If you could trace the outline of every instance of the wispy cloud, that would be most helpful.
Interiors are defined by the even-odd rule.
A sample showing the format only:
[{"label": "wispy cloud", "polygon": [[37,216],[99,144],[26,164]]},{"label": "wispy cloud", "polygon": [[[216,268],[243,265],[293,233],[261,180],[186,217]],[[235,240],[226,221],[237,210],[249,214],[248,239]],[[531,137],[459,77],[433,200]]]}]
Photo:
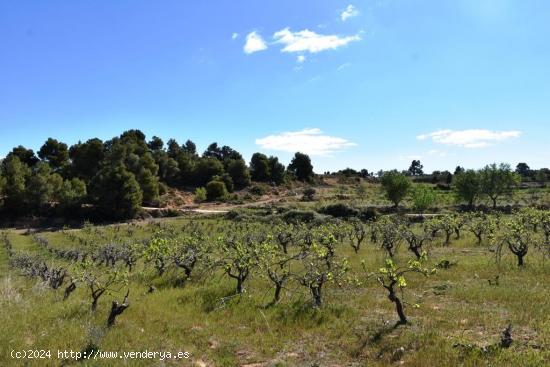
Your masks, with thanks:
[{"label": "wispy cloud", "polygon": [[246,41],[243,49],[246,54],[251,54],[260,51],[268,49],[267,45],[261,35],[259,34],[255,31],[249,33],[246,37]]},{"label": "wispy cloud", "polygon": [[288,27],[277,32],[275,32],[273,36],[274,42],[284,45],[281,52],[305,52],[316,53],[328,50],[333,50],[346,45],[354,41],[358,41],[361,39],[359,35],[347,36],[342,37],[337,35],[324,35],[316,33],[307,29],[300,31],[292,32]]},{"label": "wispy cloud", "polygon": [[346,21],[349,18],[351,18],[359,15],[359,11],[352,5],[351,4],[346,7],[346,8],[341,14],[340,16],[342,21]]},{"label": "wispy cloud", "polygon": [[237,39],[239,36],[239,34],[235,32],[233,32],[231,37],[233,41],[234,40]]},{"label": "wispy cloud", "polygon": [[517,130],[501,131],[494,131],[483,129],[478,129],[456,130],[444,129],[446,130],[439,130],[431,133],[418,135],[416,139],[421,140],[431,139],[434,142],[439,144],[469,148],[480,148],[490,146],[497,142],[519,137],[523,133]]},{"label": "wispy cloud", "polygon": [[342,150],[349,147],[357,145],[343,138],[326,135],[318,128],[312,128],[310,129],[304,129],[300,131],[292,132],[285,132],[256,139],[255,143],[265,149],[289,152],[293,153],[299,151],[311,155],[316,155],[325,156]]},{"label": "wispy cloud", "polygon": [[306,59],[307,58],[303,55],[298,55],[297,58],[297,62],[300,63],[304,63]]},{"label": "wispy cloud", "polygon": [[339,66],[338,65],[337,71],[340,71],[345,69],[351,66],[351,63],[347,62],[345,63],[344,63]]},{"label": "wispy cloud", "polygon": [[427,154],[433,156],[445,157],[449,154],[445,151],[441,151],[434,149],[427,151]]}]

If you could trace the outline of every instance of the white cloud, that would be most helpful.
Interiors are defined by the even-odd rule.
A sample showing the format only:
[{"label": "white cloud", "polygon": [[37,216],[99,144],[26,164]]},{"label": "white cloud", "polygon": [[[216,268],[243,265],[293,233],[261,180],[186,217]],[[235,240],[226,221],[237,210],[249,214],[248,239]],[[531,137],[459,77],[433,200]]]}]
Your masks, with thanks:
[{"label": "white cloud", "polygon": [[274,33],[273,38],[275,43],[279,43],[284,45],[282,52],[306,52],[315,53],[327,50],[336,49],[346,45],[351,42],[361,40],[359,35],[341,37],[337,35],[322,35],[306,29],[301,31],[293,32],[288,28],[286,28]]},{"label": "white cloud", "polygon": [[255,31],[253,31],[246,36],[246,42],[243,49],[246,54],[250,54],[267,49],[267,46],[263,38]]},{"label": "white cloud", "polygon": [[337,71],[340,71],[345,69],[351,66],[351,63],[347,62],[345,63],[344,63],[339,66],[338,65]]},{"label": "white cloud", "polygon": [[430,139],[436,143],[467,148],[480,148],[489,146],[497,142],[519,137],[522,132],[517,130],[503,131],[494,131],[483,129],[453,130],[446,129],[444,130],[440,130],[427,134],[418,135],[416,139],[421,140]]},{"label": "white cloud", "polygon": [[436,155],[440,157],[445,157],[449,154],[445,151],[441,151],[434,149],[427,151],[427,154],[432,156]]},{"label": "white cloud", "polygon": [[359,15],[359,11],[352,5],[351,4],[346,7],[346,8],[341,14],[340,16],[342,21],[346,21],[349,18],[354,17]]},{"label": "white cloud", "polygon": [[293,153],[299,151],[311,155],[327,155],[355,145],[357,145],[343,138],[325,135],[319,128],[312,128],[310,129],[304,129],[300,131],[292,132],[285,132],[274,135],[270,135],[264,138],[256,139],[255,143],[265,149],[289,152]]},{"label": "white cloud", "polygon": [[297,58],[297,62],[300,63],[304,63],[306,59],[307,58],[303,55],[298,55]]},{"label": "white cloud", "polygon": [[239,35],[238,33],[234,32],[231,37],[233,41],[234,40],[237,39]]}]

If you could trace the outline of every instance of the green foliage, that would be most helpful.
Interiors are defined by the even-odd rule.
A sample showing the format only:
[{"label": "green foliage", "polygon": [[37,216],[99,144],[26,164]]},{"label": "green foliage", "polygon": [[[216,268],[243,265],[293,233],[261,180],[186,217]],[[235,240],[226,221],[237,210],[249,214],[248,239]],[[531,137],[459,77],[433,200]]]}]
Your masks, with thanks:
[{"label": "green foliage", "polygon": [[0,174],[0,197],[4,197],[5,187],[7,183],[7,179]]},{"label": "green foliage", "polygon": [[232,178],[229,174],[225,173],[223,175],[219,176],[214,176],[212,179],[212,181],[220,181],[224,183],[227,190],[230,193],[234,191],[234,184]]},{"label": "green foliage", "polygon": [[496,229],[497,224],[493,217],[487,215],[483,213],[472,213],[467,216],[467,227],[471,233],[473,233],[477,239],[477,244],[480,245],[484,238],[490,237]]},{"label": "green foliage", "polygon": [[257,181],[264,182],[269,180],[270,176],[270,171],[269,162],[267,156],[261,153],[254,153],[251,158],[250,165],[251,176],[252,180]]},{"label": "green foliage", "polygon": [[284,181],[285,167],[279,162],[277,157],[270,156],[269,158],[265,155],[261,153],[254,153],[251,159],[250,165],[250,169],[252,180],[260,182],[271,182],[279,186]]},{"label": "green foliage", "polygon": [[515,171],[516,173],[524,178],[529,177],[533,174],[533,172],[527,164],[528,163],[521,162],[517,164]]},{"label": "green foliage", "polygon": [[452,182],[455,195],[458,201],[466,201],[471,208],[474,205],[476,200],[479,196],[481,192],[480,181],[480,177],[479,173],[474,170],[468,170],[464,171],[463,169],[457,172],[454,176]]},{"label": "green foliage", "polygon": [[2,175],[5,179],[4,188],[5,199],[4,200],[4,206],[10,213],[15,214],[21,213],[25,207],[26,199],[26,181],[32,172],[26,164],[22,163],[16,155],[11,155],[2,161]]},{"label": "green foliage", "polygon": [[162,231],[157,231],[153,236],[147,244],[145,248],[144,255],[145,261],[152,262],[159,275],[162,275],[165,271],[169,263],[172,253],[176,247],[176,243],[174,239],[166,236]]},{"label": "green foliage", "polygon": [[280,163],[277,157],[271,156],[268,158],[268,162],[270,177],[270,181],[278,185],[282,184],[284,180],[285,176],[285,169],[284,165]]},{"label": "green foliage", "polygon": [[236,189],[241,189],[246,187],[250,185],[251,179],[250,173],[246,164],[243,159],[237,160],[232,160],[228,163],[227,168],[227,173],[230,177]]},{"label": "green foliage", "polygon": [[218,237],[218,244],[222,251],[221,265],[227,275],[236,280],[236,293],[240,294],[244,292],[244,283],[248,278],[251,272],[259,263],[260,252],[262,248],[265,248],[264,243],[267,239],[263,233],[252,233],[240,234],[235,233],[227,237]]},{"label": "green foliage", "polygon": [[423,166],[420,161],[421,160],[413,160],[408,170],[408,173],[413,176],[419,176],[423,175]]},{"label": "green foliage", "polygon": [[62,185],[59,191],[58,196],[59,204],[62,211],[66,213],[79,208],[84,201],[87,195],[87,191],[85,183],[81,180],[77,178],[73,178],[72,180],[65,180]]},{"label": "green foliage", "polygon": [[137,180],[142,191],[143,203],[149,204],[158,199],[159,193],[159,184],[158,179],[148,168],[142,167],[139,172],[137,176]]},{"label": "green foliage", "polygon": [[433,189],[426,185],[417,185],[412,191],[412,205],[414,210],[421,214],[422,214],[428,209],[433,206],[436,200],[436,196]]},{"label": "green foliage", "polygon": [[199,203],[203,202],[207,200],[207,193],[205,188],[201,187],[195,189],[194,200],[195,202]]},{"label": "green foliage", "polygon": [[398,248],[403,241],[403,237],[401,233],[401,224],[398,219],[387,216],[383,216],[374,224],[372,235],[373,242],[377,243],[382,249],[386,251],[389,257],[394,257]]},{"label": "green foliage", "polygon": [[315,188],[311,187],[307,187],[309,188],[304,189],[303,193],[302,200],[307,201],[313,201],[315,196],[316,192]]},{"label": "green foliage", "polygon": [[[378,282],[388,293],[388,299],[395,304],[397,313],[399,318],[398,324],[406,324],[408,320],[405,314],[405,304],[402,298],[404,294],[404,290],[407,286],[407,280],[404,276],[408,273],[419,273],[425,276],[436,273],[435,269],[430,270],[422,266],[427,259],[427,257],[424,252],[418,260],[410,260],[407,262],[407,266],[397,266],[393,259],[389,258],[385,260],[385,266],[380,268],[377,272],[369,273],[366,278],[375,277]],[[414,304],[413,307],[418,308],[419,304]]]},{"label": "green foliage", "polygon": [[322,214],[330,215],[337,218],[345,218],[358,217],[360,214],[359,210],[352,207],[343,203],[336,203],[334,204],[330,204],[320,208],[318,212]]},{"label": "green foliage", "polygon": [[89,140],[84,143],[78,143],[70,147],[69,154],[71,161],[71,170],[73,175],[78,178],[82,179],[85,183],[90,181],[99,170],[100,168],[100,164],[103,160],[105,156],[105,151],[103,143],[100,139],[95,138]]},{"label": "green foliage", "polygon": [[410,180],[404,175],[394,170],[395,171],[391,171],[385,172],[381,178],[381,183],[387,199],[394,203],[394,206],[397,207],[402,200],[406,197],[410,190],[412,185]]},{"label": "green foliage", "polygon": [[27,192],[26,197],[29,202],[31,208],[39,210],[46,204],[51,202],[57,197],[63,183],[62,177],[56,173],[52,173],[48,164],[44,162],[39,162],[34,168],[31,176],[28,181]]},{"label": "green foliage", "polygon": [[343,283],[345,274],[348,272],[349,268],[347,259],[337,256],[336,251],[337,240],[332,228],[327,226],[322,226],[308,232],[305,232],[299,244],[301,248],[301,255],[298,257],[301,259],[302,267],[294,276],[301,285],[309,289],[313,301],[312,304],[314,308],[318,308],[322,306],[323,302],[323,290],[326,284],[335,283],[341,286]]},{"label": "green foliage", "polygon": [[307,155],[299,152],[295,153],[295,154],[288,167],[288,171],[292,173],[298,180],[305,181],[311,181],[313,177],[313,168],[310,157]]},{"label": "green foliage", "polygon": [[203,158],[198,161],[193,172],[194,176],[194,183],[198,186],[205,186],[215,176],[220,176],[224,173],[224,168],[222,164],[218,159],[211,157],[206,157],[208,158]]},{"label": "green foliage", "polygon": [[120,165],[116,166],[108,166],[104,168],[97,174],[92,183],[92,194],[95,201],[105,216],[118,219],[135,217],[137,213],[141,210],[141,204],[143,200],[142,192],[134,174],[128,171],[123,166]]},{"label": "green foliage", "polygon": [[222,181],[210,181],[206,186],[206,192],[207,200],[212,201],[219,200],[223,200],[227,197],[228,193],[224,182]]},{"label": "green foliage", "polygon": [[11,152],[10,151],[6,157],[6,159],[12,157],[17,157],[21,162],[30,167],[34,166],[39,160],[32,149],[28,149],[20,145],[14,148],[13,148]]},{"label": "green foliage", "polygon": [[367,198],[368,190],[368,185],[362,182],[356,186],[356,193],[358,197],[361,201],[363,201]]},{"label": "green foliage", "polygon": [[156,136],[153,136],[151,140],[147,144],[150,150],[155,151],[159,151],[163,149],[164,145],[164,143],[162,139]]},{"label": "green foliage", "polygon": [[48,138],[48,139],[40,149],[38,152],[38,156],[43,160],[49,164],[54,170],[58,170],[67,165],[69,160],[69,153],[68,146],[64,143],[58,141],[52,138]]},{"label": "green foliage", "polygon": [[510,165],[501,163],[500,165],[493,164],[485,166],[479,173],[480,175],[480,186],[481,192],[492,200],[493,204],[493,208],[496,208],[498,198],[504,195],[510,195],[515,187],[517,186],[520,180],[519,175],[511,170]]},{"label": "green foliage", "polygon": [[91,304],[91,310],[94,311],[97,309],[99,299],[105,294],[112,295],[121,291],[122,287],[128,284],[128,272],[120,268],[102,269],[98,268],[94,262],[88,260],[77,263],[75,271],[78,276],[76,280],[86,285],[89,290],[92,301]]},{"label": "green foliage", "polygon": [[533,227],[526,225],[525,220],[525,213],[517,215],[514,215],[505,219],[501,225],[501,231],[491,236],[491,241],[497,245],[497,259],[499,262],[502,255],[502,247],[505,246],[517,257],[517,263],[518,267],[524,267],[525,265],[524,258],[531,247],[539,248],[543,248],[546,243],[546,239],[539,233],[535,231]]}]

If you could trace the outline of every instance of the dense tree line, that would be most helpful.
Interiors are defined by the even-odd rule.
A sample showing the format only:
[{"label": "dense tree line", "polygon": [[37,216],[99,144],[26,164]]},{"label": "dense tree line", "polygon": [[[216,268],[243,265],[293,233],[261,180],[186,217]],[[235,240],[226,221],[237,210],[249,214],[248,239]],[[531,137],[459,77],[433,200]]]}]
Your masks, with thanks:
[{"label": "dense tree line", "polygon": [[182,144],[171,138],[165,145],[161,138],[154,136],[148,141],[140,130],[129,130],[114,138],[104,141],[96,138],[70,146],[50,137],[36,154],[33,150],[20,146],[13,148],[0,164],[0,207],[5,214],[10,216],[55,214],[69,216],[74,215],[85,204],[90,204],[101,217],[118,219],[135,217],[143,206],[157,205],[159,197],[170,187],[181,188],[207,188],[209,200],[225,197],[226,193],[242,189],[250,185],[252,180],[278,185],[289,179],[310,180],[313,176],[313,168],[307,155],[298,152],[287,169],[275,156],[268,157],[260,153],[254,154],[249,167],[240,153],[228,146],[220,146],[216,143],[210,144],[201,156],[191,139]]}]

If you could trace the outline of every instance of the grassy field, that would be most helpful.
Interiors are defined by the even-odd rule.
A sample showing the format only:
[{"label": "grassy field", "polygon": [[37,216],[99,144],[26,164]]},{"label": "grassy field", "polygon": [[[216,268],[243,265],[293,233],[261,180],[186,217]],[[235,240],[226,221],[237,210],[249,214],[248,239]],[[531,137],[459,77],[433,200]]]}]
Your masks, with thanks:
[{"label": "grassy field", "polygon": [[[10,268],[7,252],[4,247],[0,251],[0,364],[4,366],[111,366],[115,365],[150,366],[343,366],[544,366],[550,364],[550,262],[540,253],[531,249],[526,258],[526,268],[516,267],[515,257],[507,253],[498,266],[491,245],[477,245],[474,237],[465,232],[460,240],[454,239],[448,247],[438,237],[429,248],[428,267],[434,267],[443,260],[448,260],[452,266],[427,277],[417,274],[408,275],[405,300],[421,306],[405,308],[411,323],[394,328],[397,317],[384,289],[373,279],[366,279],[361,263],[370,271],[383,266],[386,255],[376,244],[367,241],[356,255],[346,237],[337,243],[337,254],[350,260],[350,276],[362,280],[361,284],[330,285],[325,291],[323,307],[313,308],[306,288],[291,284],[283,291],[281,302],[272,307],[264,307],[272,299],[273,287],[258,269],[246,282],[246,292],[235,296],[235,283],[221,269],[198,272],[183,286],[174,285],[180,273],[171,267],[161,276],[141,261],[130,274],[128,285],[101,297],[96,311],[91,313],[89,290],[81,284],[67,300],[63,301],[63,288],[52,290],[36,279],[22,276],[17,269]],[[188,217],[164,220],[160,222],[98,227],[89,226],[83,229],[29,232],[8,230],[7,235],[17,254],[27,253],[45,259],[46,263],[69,266],[67,261],[53,255],[36,241],[35,235],[47,239],[51,247],[62,249],[84,249],[92,243],[126,243],[146,240],[161,228],[179,230],[197,222],[214,237],[234,225],[222,217]],[[158,351],[189,352],[189,359],[103,359],[89,360],[57,359],[57,350],[89,351],[98,349],[103,352]],[[122,301],[127,287],[130,291],[130,306],[110,329],[105,326],[112,300]],[[18,360],[10,357],[11,350],[52,350],[52,358]],[[510,322],[514,341],[509,349],[487,347],[499,343],[501,332]],[[405,264],[413,255],[402,245],[396,256],[396,263]],[[154,293],[147,292],[151,285],[157,289]]]}]

